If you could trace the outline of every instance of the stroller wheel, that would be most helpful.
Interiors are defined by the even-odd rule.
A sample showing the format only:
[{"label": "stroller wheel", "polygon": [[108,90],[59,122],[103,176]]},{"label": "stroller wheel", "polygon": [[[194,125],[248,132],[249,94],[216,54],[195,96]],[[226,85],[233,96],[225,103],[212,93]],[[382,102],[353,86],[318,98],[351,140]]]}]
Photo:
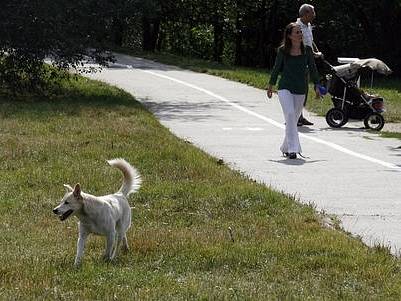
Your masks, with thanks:
[{"label": "stroller wheel", "polygon": [[370,113],[365,117],[364,122],[365,127],[372,130],[379,131],[383,128],[385,122],[383,116],[380,114],[376,112],[371,112],[373,113]]},{"label": "stroller wheel", "polygon": [[331,108],[326,114],[326,121],[330,127],[337,128],[339,128],[346,124],[348,121],[348,117],[346,113],[342,110],[337,108]]}]

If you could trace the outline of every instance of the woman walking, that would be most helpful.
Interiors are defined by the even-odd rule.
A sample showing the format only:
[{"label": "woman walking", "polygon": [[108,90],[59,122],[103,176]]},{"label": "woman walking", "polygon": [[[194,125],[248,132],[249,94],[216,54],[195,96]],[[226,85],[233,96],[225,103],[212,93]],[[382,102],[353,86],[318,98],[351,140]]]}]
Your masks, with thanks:
[{"label": "woman walking", "polygon": [[319,75],[317,71],[312,52],[309,47],[304,47],[302,40],[302,32],[299,26],[295,23],[291,23],[286,26],[282,45],[278,48],[278,52],[267,90],[268,99],[272,97],[273,87],[276,83],[279,73],[281,76],[278,85],[278,95],[284,116],[285,120],[285,136],[284,141],[280,148],[283,155],[291,159],[296,159],[301,150],[297,126],[297,123],[302,111],[306,91],[305,80],[306,73],[309,71],[315,85],[316,96],[319,97],[320,95],[317,85],[319,81]]}]

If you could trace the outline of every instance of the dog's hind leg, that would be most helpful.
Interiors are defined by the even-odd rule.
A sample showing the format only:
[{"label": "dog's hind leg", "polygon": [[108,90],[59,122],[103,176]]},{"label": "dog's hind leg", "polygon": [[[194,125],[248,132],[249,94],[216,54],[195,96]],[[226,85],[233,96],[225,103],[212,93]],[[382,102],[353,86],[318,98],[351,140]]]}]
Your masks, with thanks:
[{"label": "dog's hind leg", "polygon": [[116,242],[114,247],[113,252],[112,258],[115,258],[117,255],[117,253],[120,247],[122,239],[120,238],[122,237],[121,234],[117,233]]},{"label": "dog's hind leg", "polygon": [[103,255],[104,260],[109,261],[110,261],[113,259],[114,255],[115,254],[114,249],[116,245],[116,231],[113,231],[109,233],[106,238],[106,250],[104,256]]},{"label": "dog's hind leg", "polygon": [[123,242],[122,247],[122,251],[124,252],[128,252],[129,250],[129,248],[126,234],[124,234],[123,237],[122,244]]},{"label": "dog's hind leg", "polygon": [[122,244],[122,248],[123,252],[129,251],[128,250],[128,245],[126,235],[125,233],[119,233],[118,232],[116,241],[117,241],[116,245],[114,249],[113,257],[114,259],[116,255],[117,256],[118,251],[120,250]]}]

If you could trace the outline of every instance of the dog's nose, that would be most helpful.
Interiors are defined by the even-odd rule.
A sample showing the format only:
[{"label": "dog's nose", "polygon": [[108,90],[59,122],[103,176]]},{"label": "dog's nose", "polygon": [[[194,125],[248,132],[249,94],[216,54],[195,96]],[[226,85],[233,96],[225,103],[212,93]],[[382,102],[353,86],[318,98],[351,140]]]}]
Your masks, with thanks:
[{"label": "dog's nose", "polygon": [[54,208],[53,211],[54,214],[58,214],[58,209],[56,208]]}]

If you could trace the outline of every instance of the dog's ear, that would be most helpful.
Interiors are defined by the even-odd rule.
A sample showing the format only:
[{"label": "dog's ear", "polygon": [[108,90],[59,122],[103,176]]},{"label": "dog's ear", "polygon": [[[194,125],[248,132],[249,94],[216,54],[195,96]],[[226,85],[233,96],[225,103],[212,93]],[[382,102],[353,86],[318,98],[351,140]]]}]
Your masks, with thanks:
[{"label": "dog's ear", "polygon": [[78,199],[78,200],[82,200],[81,189],[80,185],[78,182],[75,186],[73,193],[74,197]]},{"label": "dog's ear", "polygon": [[66,190],[67,194],[68,192],[72,192],[75,190],[70,186],[71,185],[65,184],[63,185]]}]

